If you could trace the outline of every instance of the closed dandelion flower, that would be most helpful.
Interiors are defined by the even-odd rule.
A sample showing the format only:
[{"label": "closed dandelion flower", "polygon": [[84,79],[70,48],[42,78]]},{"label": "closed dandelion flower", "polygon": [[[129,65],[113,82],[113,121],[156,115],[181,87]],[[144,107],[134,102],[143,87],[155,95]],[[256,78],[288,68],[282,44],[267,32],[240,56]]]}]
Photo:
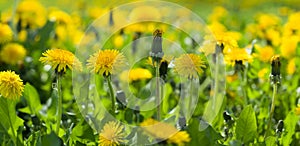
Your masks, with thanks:
[{"label": "closed dandelion flower", "polygon": [[204,68],[206,67],[204,61],[202,61],[201,57],[195,54],[184,54],[177,58],[175,59],[174,64],[175,65],[174,70],[180,75],[186,77],[190,79],[194,79],[198,77],[199,74],[203,72],[202,68]]},{"label": "closed dandelion flower", "polygon": [[13,32],[9,26],[9,25],[1,23],[0,24],[0,44],[2,44],[10,41],[11,39],[12,41],[13,36]]},{"label": "closed dandelion flower", "polygon": [[100,50],[92,55],[88,60],[87,62],[88,62],[87,66],[92,69],[92,71],[101,75],[108,76],[112,74],[115,74],[125,66],[125,59],[124,55],[117,50]]},{"label": "closed dandelion flower", "polygon": [[21,96],[24,89],[24,86],[22,81],[19,76],[20,75],[15,74],[15,72],[11,71],[4,71],[0,72],[0,95],[6,98],[14,100],[19,99],[20,95]]},{"label": "closed dandelion flower", "polygon": [[80,61],[74,56],[74,54],[69,51],[61,49],[50,49],[43,53],[43,57],[40,57],[39,61],[40,61],[43,63],[51,65],[57,72],[65,72],[67,68],[73,69],[81,71],[82,70],[82,66]]},{"label": "closed dandelion flower", "polygon": [[14,43],[10,43],[10,44],[5,45],[1,51],[0,52],[1,61],[2,61],[8,64],[14,65],[23,61],[23,60],[26,55],[26,50],[22,45]]},{"label": "closed dandelion flower", "polygon": [[134,69],[130,69],[132,70],[122,72],[120,76],[120,79],[124,81],[132,82],[133,81],[144,80],[152,78],[152,75],[150,71],[146,69],[140,68],[136,68]]},{"label": "closed dandelion flower", "polygon": [[155,120],[150,118],[150,119],[145,120],[139,125],[141,125],[143,130],[148,134],[156,138],[160,139],[165,140],[169,143],[180,145],[184,145],[186,143],[190,141],[190,139],[189,134],[185,131],[179,131],[173,126],[169,124],[161,122]]},{"label": "closed dandelion flower", "polygon": [[120,144],[125,142],[124,137],[125,139],[125,135],[126,136],[123,130],[125,128],[120,123],[113,121],[109,121],[111,122],[106,123],[101,131],[101,132],[99,136],[99,146],[115,146],[120,145]]}]

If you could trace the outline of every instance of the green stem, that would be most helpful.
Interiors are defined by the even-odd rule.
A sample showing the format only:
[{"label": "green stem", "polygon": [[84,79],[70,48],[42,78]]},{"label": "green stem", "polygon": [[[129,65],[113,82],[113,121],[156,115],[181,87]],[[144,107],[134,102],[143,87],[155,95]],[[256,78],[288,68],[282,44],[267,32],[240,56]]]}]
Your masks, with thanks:
[{"label": "green stem", "polygon": [[[10,112],[8,112],[9,123],[11,127],[12,131],[13,137],[12,139],[15,146],[17,145],[16,142],[16,137],[17,139],[15,132],[11,119],[10,114]],[[6,104],[9,109],[9,106],[7,102],[7,99],[5,99]]]},{"label": "green stem", "polygon": [[266,139],[269,133],[269,130],[271,126],[273,114],[274,114],[275,106],[276,95],[277,93],[278,87],[277,83],[274,83],[273,86],[273,93],[271,107],[270,111],[270,115],[268,123],[267,128],[265,135],[265,137]]},{"label": "green stem", "polygon": [[242,85],[241,83],[242,90],[241,88],[242,92],[242,96],[244,101],[244,105],[245,107],[248,103],[247,96],[246,88],[247,82],[246,74],[247,74],[246,68],[243,72],[241,71],[239,71],[238,75],[239,73],[239,77],[242,81]]},{"label": "green stem", "polygon": [[159,63],[161,62],[157,61],[156,64],[157,64],[156,69],[156,90],[157,98],[156,100],[157,104],[156,102],[157,106],[157,120],[160,121],[161,117],[161,106],[160,104],[161,100],[160,95],[160,91],[158,90],[160,90],[159,71]]},{"label": "green stem", "polygon": [[59,136],[59,131],[61,119],[62,113],[62,92],[61,85],[62,87],[61,82],[61,77],[60,73],[57,73],[57,84],[56,82],[57,86],[58,100],[57,118],[56,129],[57,136],[58,134]]},{"label": "green stem", "polygon": [[111,82],[111,76],[108,76],[107,79],[107,81],[109,88],[111,98],[112,110],[112,114],[115,114],[116,110],[115,107],[115,103],[116,101],[115,100],[113,88]]},{"label": "green stem", "polygon": [[189,119],[192,117],[192,114],[190,116],[190,112],[191,114],[192,112],[191,110],[192,108],[191,109],[192,105],[192,98],[194,90],[193,89],[193,79],[190,79],[190,83],[191,82],[189,91],[190,93],[188,107],[187,106],[188,110],[187,112],[189,113],[188,115],[189,117],[186,118]]}]

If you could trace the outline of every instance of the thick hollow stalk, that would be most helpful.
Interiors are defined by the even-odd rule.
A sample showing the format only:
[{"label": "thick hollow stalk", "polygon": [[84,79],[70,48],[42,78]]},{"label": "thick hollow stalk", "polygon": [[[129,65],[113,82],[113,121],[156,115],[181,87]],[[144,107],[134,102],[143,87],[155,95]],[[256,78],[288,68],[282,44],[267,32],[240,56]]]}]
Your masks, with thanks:
[{"label": "thick hollow stalk", "polygon": [[57,73],[57,84],[56,82],[57,86],[58,101],[57,112],[57,116],[56,131],[57,135],[59,134],[60,122],[61,122],[62,110],[62,91],[61,87],[62,89],[61,85],[62,87],[61,82],[61,77],[60,73]]},{"label": "thick hollow stalk", "polygon": [[160,103],[161,103],[160,91],[160,87],[159,74],[159,61],[157,61],[156,64],[157,65],[156,68],[156,91],[157,97],[156,101],[157,107],[157,120],[159,120],[160,122],[161,116],[161,107]]},{"label": "thick hollow stalk", "polygon": [[108,76],[107,79],[109,89],[111,98],[112,110],[113,115],[116,111],[115,104],[116,101],[114,100],[116,100],[114,96],[114,92],[111,81],[111,76]]},{"label": "thick hollow stalk", "polygon": [[276,93],[277,95],[278,85],[279,84],[275,83],[273,85],[273,93],[271,106],[269,119],[266,132],[265,135],[265,137],[266,139],[269,133],[269,130],[271,126],[273,114],[274,114],[275,107]]}]

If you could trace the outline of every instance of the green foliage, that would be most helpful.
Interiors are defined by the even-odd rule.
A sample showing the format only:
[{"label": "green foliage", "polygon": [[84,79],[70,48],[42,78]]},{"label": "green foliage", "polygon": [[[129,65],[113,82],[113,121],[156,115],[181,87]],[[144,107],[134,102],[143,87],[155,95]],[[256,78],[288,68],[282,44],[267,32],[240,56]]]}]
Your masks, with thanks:
[{"label": "green foliage", "polygon": [[246,144],[254,140],[254,139],[257,135],[257,130],[256,117],[251,105],[249,105],[244,108],[236,122],[236,133],[237,139],[241,141]]}]

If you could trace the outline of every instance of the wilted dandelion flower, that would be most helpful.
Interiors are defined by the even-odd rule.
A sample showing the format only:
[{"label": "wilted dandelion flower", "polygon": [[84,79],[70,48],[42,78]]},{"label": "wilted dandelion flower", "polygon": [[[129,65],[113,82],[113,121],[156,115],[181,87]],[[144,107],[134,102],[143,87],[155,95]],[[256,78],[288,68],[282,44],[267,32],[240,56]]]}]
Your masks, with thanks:
[{"label": "wilted dandelion flower", "polygon": [[152,78],[152,75],[150,71],[146,69],[140,68],[136,68],[134,69],[130,69],[132,70],[122,72],[120,76],[120,78],[121,80],[130,82],[135,81],[148,79]]},{"label": "wilted dandelion flower", "polygon": [[190,79],[194,79],[198,77],[199,74],[203,72],[202,68],[206,68],[205,63],[206,62],[202,61],[201,57],[195,54],[184,54],[177,58],[175,59],[174,64],[174,70],[180,75],[186,77]]},{"label": "wilted dandelion flower", "polygon": [[13,36],[13,32],[9,26],[9,25],[1,23],[0,24],[0,44],[2,44],[10,41],[11,39],[12,41]]},{"label": "wilted dandelion flower", "polygon": [[126,136],[123,130],[125,128],[120,123],[113,121],[109,121],[111,122],[106,123],[101,131],[101,133],[99,135],[99,146],[115,146],[120,145],[120,144],[125,142],[124,137],[125,139],[125,135]]},{"label": "wilted dandelion flower", "polygon": [[2,61],[8,64],[14,65],[18,63],[18,62],[22,62],[24,58],[26,55],[26,50],[22,45],[14,43],[10,43],[10,44],[5,45],[1,51],[0,52],[0,56]]},{"label": "wilted dandelion flower", "polygon": [[1,71],[0,74],[0,95],[6,98],[14,100],[19,99],[20,95],[21,96],[24,89],[24,86],[22,81],[19,76],[20,75],[15,74],[15,72],[11,71]]},{"label": "wilted dandelion flower", "polygon": [[143,130],[150,135],[156,138],[164,140],[166,139],[168,143],[170,143],[180,145],[185,145],[183,144],[190,141],[190,139],[189,134],[185,131],[179,131],[173,126],[169,124],[161,122],[155,120],[150,118],[150,119],[145,120],[139,125],[141,125]]},{"label": "wilted dandelion flower", "polygon": [[82,70],[82,66],[80,61],[74,56],[74,54],[69,51],[61,49],[50,49],[43,53],[42,52],[43,57],[40,57],[39,61],[40,61],[43,63],[51,65],[57,72],[65,72],[67,68],[73,69],[81,71]]},{"label": "wilted dandelion flower", "polygon": [[92,69],[92,71],[101,75],[108,76],[112,74],[116,74],[117,72],[125,66],[125,59],[124,55],[117,50],[100,50],[92,55],[88,60],[87,62],[88,62],[87,66]]}]

